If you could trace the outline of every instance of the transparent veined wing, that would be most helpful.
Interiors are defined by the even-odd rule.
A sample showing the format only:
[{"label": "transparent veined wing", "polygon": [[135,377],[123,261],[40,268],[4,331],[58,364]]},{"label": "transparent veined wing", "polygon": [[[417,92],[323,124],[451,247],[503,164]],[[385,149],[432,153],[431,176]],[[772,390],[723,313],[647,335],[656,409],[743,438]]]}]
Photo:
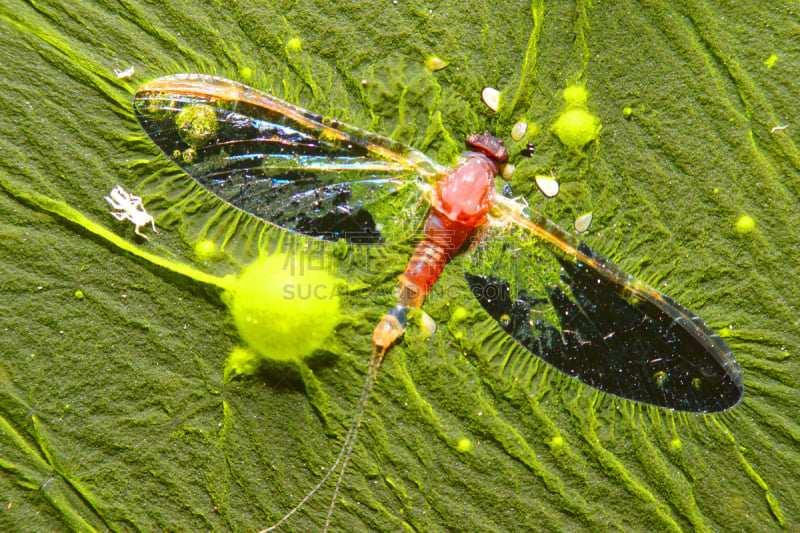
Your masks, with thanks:
[{"label": "transparent veined wing", "polygon": [[162,77],[145,84],[134,95],[134,111],[143,129],[159,148],[203,187],[224,201],[259,218],[299,233],[328,240],[344,239],[352,243],[375,243],[399,239],[416,231],[428,208],[420,200],[420,185],[434,181],[446,170],[418,151],[386,138],[303,109],[237,82],[205,74],[179,74]]},{"label": "transparent veined wing", "polygon": [[599,390],[631,400],[682,411],[699,412],[722,412],[737,404],[743,393],[743,379],[738,365],[726,343],[696,315],[671,299],[647,287],[586,245],[577,241],[542,215],[531,213],[512,200],[499,197],[496,206],[497,223],[489,229],[466,262],[465,275],[472,293],[506,333],[527,350],[559,370]]}]

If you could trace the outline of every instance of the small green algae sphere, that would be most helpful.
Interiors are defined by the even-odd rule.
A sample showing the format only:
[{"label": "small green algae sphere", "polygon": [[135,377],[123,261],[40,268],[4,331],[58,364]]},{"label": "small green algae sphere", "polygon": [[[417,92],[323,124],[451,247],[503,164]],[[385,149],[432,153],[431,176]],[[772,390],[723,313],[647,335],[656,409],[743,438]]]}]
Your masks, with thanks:
[{"label": "small green algae sphere", "polygon": [[245,268],[225,295],[225,300],[229,307],[236,327],[242,339],[249,348],[264,358],[280,361],[298,361],[321,347],[340,319],[337,280],[324,269],[314,264],[305,256],[276,254],[259,259]]},{"label": "small green algae sphere", "polygon": [[564,440],[562,436],[556,435],[551,438],[547,443],[550,448],[552,453],[556,454],[561,452],[564,450],[565,444]]},{"label": "small green algae sphere", "polygon": [[302,39],[295,37],[289,39],[286,44],[286,49],[290,52],[297,52],[301,51],[302,47]]},{"label": "small green algae sphere", "polygon": [[585,105],[588,99],[588,92],[582,85],[572,85],[565,89],[562,95],[566,105],[571,106],[581,106]]},{"label": "small green algae sphere", "polygon": [[248,348],[237,346],[231,352],[228,356],[224,373],[225,380],[228,381],[232,376],[241,374],[246,375],[252,375],[258,367],[260,360],[260,356]]},{"label": "small green algae sphere", "polygon": [[755,223],[754,219],[747,215],[741,215],[737,221],[735,227],[735,231],[739,234],[743,235],[752,232],[755,228]]},{"label": "small green algae sphere", "polygon": [[577,149],[581,148],[589,142],[596,139],[601,127],[599,119],[584,109],[569,109],[560,115],[552,127],[552,130],[558,137],[564,145],[570,148]]},{"label": "small green algae sphere", "polygon": [[459,306],[452,312],[451,319],[456,322],[462,321],[466,319],[469,315],[467,311],[464,307]]},{"label": "small green algae sphere", "polygon": [[473,447],[472,443],[469,439],[465,438],[461,438],[457,443],[456,448],[458,452],[465,453],[472,451]]},{"label": "small green algae sphere", "polygon": [[194,105],[182,109],[175,118],[175,122],[179,135],[183,141],[191,147],[197,148],[205,145],[216,135],[217,127],[217,119],[215,110],[211,107],[206,105]]},{"label": "small green algae sphere", "polygon": [[205,239],[200,241],[195,244],[194,249],[195,254],[199,259],[204,261],[212,258],[216,251],[216,245],[213,241],[208,239]]}]

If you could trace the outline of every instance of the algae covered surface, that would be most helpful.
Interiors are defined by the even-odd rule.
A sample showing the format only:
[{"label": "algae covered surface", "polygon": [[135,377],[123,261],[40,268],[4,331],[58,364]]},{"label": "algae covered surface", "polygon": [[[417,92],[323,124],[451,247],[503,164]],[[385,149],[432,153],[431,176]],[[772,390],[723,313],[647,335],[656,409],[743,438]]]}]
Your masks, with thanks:
[{"label": "algae covered surface", "polygon": [[[408,243],[386,248],[367,263],[349,250],[346,272],[359,297],[342,300],[343,319],[328,344],[300,368],[265,364],[253,374],[225,375],[226,358],[241,345],[222,296],[224,275],[235,274],[269,244],[288,237],[214,201],[151,145],[132,115],[132,92],[150,78],[181,72],[212,72],[273,92],[286,100],[413,145],[445,165],[454,162],[466,134],[487,130],[506,138],[516,167],[513,190],[565,228],[586,211],[595,216],[585,240],[634,275],[689,307],[725,337],[744,372],[745,398],[722,415],[678,414],[609,397],[548,369],[515,347],[469,295],[456,259],[424,307],[440,326],[430,339],[415,324],[384,362],[332,519],[333,531],[790,531],[800,529],[796,481],[800,458],[797,286],[800,201],[797,106],[800,90],[797,7],[789,3],[617,2],[326,2],[220,1],[215,2],[5,1],[0,11],[0,531],[256,531],[276,522],[322,477],[338,452],[359,396],[375,322],[392,301],[392,287],[412,248]],[[597,139],[580,148],[563,146],[549,129],[566,109],[563,90],[576,84],[589,91],[585,107],[600,123]],[[142,196],[160,231],[147,241],[134,237],[133,226],[113,219],[103,198],[117,183]],[[281,528],[285,531],[321,531],[332,487],[327,487]],[[561,196],[545,202],[532,177],[553,172],[563,186]],[[501,89],[500,108],[494,113],[479,101],[483,86]],[[526,139],[510,141],[510,130],[521,118],[529,124]],[[424,67],[432,56],[448,63],[434,73]],[[530,141],[536,148],[532,158],[518,155]],[[196,245],[213,242],[200,257]],[[131,77],[116,76],[133,65]]]}]

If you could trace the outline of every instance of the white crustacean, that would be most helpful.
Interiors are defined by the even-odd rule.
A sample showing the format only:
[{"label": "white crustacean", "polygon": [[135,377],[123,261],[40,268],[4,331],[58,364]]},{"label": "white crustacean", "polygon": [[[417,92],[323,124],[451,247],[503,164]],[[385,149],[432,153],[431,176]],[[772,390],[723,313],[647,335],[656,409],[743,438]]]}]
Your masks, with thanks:
[{"label": "white crustacean", "polygon": [[135,70],[135,66],[131,66],[124,70],[118,69],[114,69],[114,73],[117,79],[127,79],[133,77]]},{"label": "white crustacean", "polygon": [[128,193],[122,186],[118,185],[104,198],[115,211],[110,214],[120,221],[128,220],[135,225],[135,233],[140,236],[148,240],[150,239],[139,230],[148,224],[151,224],[153,231],[157,232],[153,217],[145,210],[141,197]]}]

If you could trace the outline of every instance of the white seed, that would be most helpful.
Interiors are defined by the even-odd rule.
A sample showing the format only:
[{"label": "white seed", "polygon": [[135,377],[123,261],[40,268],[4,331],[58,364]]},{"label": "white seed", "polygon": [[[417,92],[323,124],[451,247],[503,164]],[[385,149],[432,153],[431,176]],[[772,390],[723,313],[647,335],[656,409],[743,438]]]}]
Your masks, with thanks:
[{"label": "white seed", "polygon": [[553,198],[558,195],[560,188],[558,181],[549,176],[543,175],[537,175],[535,178],[536,185],[544,196],[548,198]]},{"label": "white seed", "polygon": [[511,137],[514,141],[518,141],[522,140],[525,136],[527,132],[528,124],[523,121],[518,121],[513,127],[511,131]]},{"label": "white seed", "polygon": [[432,56],[425,60],[425,66],[429,71],[435,72],[443,69],[447,67],[448,63],[439,58],[435,56]]},{"label": "white seed", "polygon": [[591,212],[580,216],[574,222],[574,228],[577,233],[583,233],[587,231],[590,227],[592,223],[593,219],[593,215]]},{"label": "white seed", "polygon": [[485,87],[482,91],[481,96],[484,103],[493,111],[497,111],[499,104],[500,97],[500,93],[498,89],[491,87]]},{"label": "white seed", "polygon": [[506,181],[510,181],[514,173],[516,167],[513,164],[507,163],[502,167],[502,171],[501,175]]}]

